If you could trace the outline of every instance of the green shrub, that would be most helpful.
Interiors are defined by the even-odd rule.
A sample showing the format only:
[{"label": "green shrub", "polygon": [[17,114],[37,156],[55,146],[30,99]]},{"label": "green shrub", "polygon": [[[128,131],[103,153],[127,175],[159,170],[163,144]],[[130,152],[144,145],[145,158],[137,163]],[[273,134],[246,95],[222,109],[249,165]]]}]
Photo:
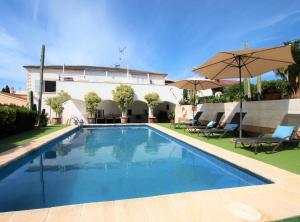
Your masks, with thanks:
[{"label": "green shrub", "polygon": [[174,120],[175,118],[175,112],[169,112],[168,115],[168,119],[170,120]]},{"label": "green shrub", "polygon": [[96,113],[97,113],[97,109],[98,105],[101,101],[101,98],[94,92],[90,92],[86,94],[85,93],[84,99],[86,111],[90,114],[91,117],[95,117]]},{"label": "green shrub", "polygon": [[28,130],[33,129],[36,122],[36,112],[32,111],[25,107],[21,107],[13,105],[0,105],[0,135],[17,133]]},{"label": "green shrub", "polygon": [[[219,97],[213,96],[203,97],[199,99],[199,103],[221,103],[239,101],[239,83],[232,85],[224,89],[224,94]],[[269,91],[274,91],[279,93],[284,97],[288,97],[290,91],[288,82],[284,80],[270,80],[266,81],[262,81],[262,95],[263,95]],[[257,88],[255,84],[250,84],[252,97],[248,99],[246,95],[244,95],[243,99],[245,100],[249,100],[256,101],[261,99],[261,95],[258,94]],[[242,93],[244,91],[243,87],[242,89]]]},{"label": "green shrub", "polygon": [[[240,87],[239,83],[232,85],[224,89],[224,95],[222,96],[225,96],[227,101],[229,102],[234,101],[238,101],[240,97],[239,98],[240,92]],[[244,89],[242,88],[242,93]],[[243,85],[241,86],[243,87]]]},{"label": "green shrub", "polygon": [[122,83],[119,87],[118,85],[115,90],[112,90],[113,98],[113,99],[118,105],[121,110],[122,114],[122,117],[127,117],[127,110],[130,105],[134,102],[134,91],[132,87],[128,85],[122,85]]},{"label": "green shrub", "polygon": [[155,108],[159,105],[159,95],[157,93],[153,92],[151,93],[149,93],[144,96],[144,98],[147,102],[149,109],[149,117],[153,117],[153,112]]},{"label": "green shrub", "polygon": [[6,132],[10,132],[14,130],[14,124],[16,120],[16,110],[9,106],[4,105],[0,105],[0,134],[2,134]]},{"label": "green shrub", "polygon": [[283,96],[281,97],[285,97],[289,96],[290,92],[289,82],[285,80],[270,80],[268,81],[262,81],[262,94],[264,94],[271,90],[279,93]]},{"label": "green shrub", "polygon": [[40,118],[40,125],[43,127],[47,126],[48,122],[48,115],[45,111],[45,109],[42,109],[42,112]]},{"label": "green shrub", "polygon": [[50,106],[52,110],[56,113],[56,117],[61,117],[61,113],[62,114],[64,109],[63,104],[69,100],[71,99],[71,97],[68,93],[61,90],[58,94],[57,96],[48,98],[46,100],[46,104]]}]

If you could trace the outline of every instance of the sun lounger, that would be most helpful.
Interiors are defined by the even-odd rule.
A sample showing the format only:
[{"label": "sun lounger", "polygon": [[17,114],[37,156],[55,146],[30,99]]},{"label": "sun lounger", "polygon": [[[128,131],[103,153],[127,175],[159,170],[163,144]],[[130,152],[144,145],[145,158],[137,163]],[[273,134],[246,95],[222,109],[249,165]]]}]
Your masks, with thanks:
[{"label": "sun lounger", "polygon": [[189,126],[192,126],[193,125],[193,121],[195,125],[198,121],[200,117],[200,116],[204,113],[199,111],[195,114],[194,118],[187,122],[179,122],[174,124],[174,128],[181,128]]},{"label": "sun lounger", "polygon": [[[238,112],[234,114],[233,118],[232,118],[230,123],[225,124],[224,128],[218,127],[216,128],[199,130],[199,134],[201,133],[205,136],[209,138],[210,137],[215,134],[222,134],[218,137],[224,137],[226,134],[231,133],[237,133],[240,125],[240,113]],[[244,116],[245,118],[246,112],[242,113],[242,119],[243,121]]]},{"label": "sun lounger", "polygon": [[216,114],[214,119],[210,121],[206,124],[205,125],[201,124],[201,122],[197,121],[200,123],[194,126],[188,126],[185,130],[191,133],[195,133],[199,131],[198,130],[204,129],[208,129],[215,128],[219,126],[220,122],[221,119],[224,114],[224,112],[220,112],[216,113]]},{"label": "sun lounger", "polygon": [[274,132],[271,137],[242,138],[238,138],[234,140],[236,148],[238,144],[240,144],[244,147],[253,148],[255,153],[256,154],[257,154],[258,148],[263,148],[263,144],[269,144],[273,145],[273,149],[268,153],[272,153],[275,152],[277,148],[281,146],[283,143],[295,141],[299,141],[297,134],[300,124],[300,114],[287,114],[284,118],[280,125],[277,126]]}]

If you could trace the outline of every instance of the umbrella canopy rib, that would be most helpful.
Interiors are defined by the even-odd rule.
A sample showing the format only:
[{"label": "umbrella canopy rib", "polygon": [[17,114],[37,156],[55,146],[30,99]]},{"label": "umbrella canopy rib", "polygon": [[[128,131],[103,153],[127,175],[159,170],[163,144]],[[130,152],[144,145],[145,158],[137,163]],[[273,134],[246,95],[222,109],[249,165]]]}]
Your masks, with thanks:
[{"label": "umbrella canopy rib", "polygon": [[216,75],[211,78],[212,79],[217,79],[218,75],[219,75],[223,72],[229,67],[231,66],[231,64],[227,64],[226,66],[219,71]]},{"label": "umbrella canopy rib", "polygon": [[189,83],[189,81],[188,81],[183,85],[184,86],[180,88],[185,89],[185,87],[187,87]]},{"label": "umbrella canopy rib", "polygon": [[241,59],[242,61],[244,65],[243,65],[251,78],[253,77],[247,66],[244,61],[242,57]]},{"label": "umbrella canopy rib", "polygon": [[218,61],[204,66],[198,67],[197,66],[194,70],[193,68],[193,71],[196,71],[200,69],[209,67],[220,63],[224,63],[225,61],[233,59],[232,58],[231,56],[230,58]]},{"label": "umbrella canopy rib", "polygon": [[263,60],[267,61],[278,62],[291,64],[291,62],[290,61],[286,61],[273,59],[259,57],[251,56],[244,56],[250,58]]},{"label": "umbrella canopy rib", "polygon": [[[252,53],[259,53],[267,51],[286,47],[286,45],[284,46],[279,46],[270,48],[266,48],[250,49],[244,50],[228,51],[222,51],[219,53],[229,54],[233,56],[242,55],[240,56],[246,55]],[[238,54],[237,52],[242,52],[244,51],[246,52]]]}]

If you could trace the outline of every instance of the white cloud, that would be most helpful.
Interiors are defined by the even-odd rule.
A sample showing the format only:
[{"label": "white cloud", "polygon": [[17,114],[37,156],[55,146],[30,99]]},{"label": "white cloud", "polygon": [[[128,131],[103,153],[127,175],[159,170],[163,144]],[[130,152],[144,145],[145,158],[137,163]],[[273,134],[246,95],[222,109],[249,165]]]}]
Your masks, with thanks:
[{"label": "white cloud", "polygon": [[253,26],[251,26],[240,32],[238,36],[243,36],[261,29],[264,29],[275,25],[281,22],[282,22],[290,17],[292,17],[295,15],[300,13],[300,10],[294,10],[296,11],[291,11],[284,13],[279,14],[269,17],[268,17],[260,22],[261,23],[257,23]]},{"label": "white cloud", "polygon": [[139,36],[133,36],[121,21],[116,21],[117,18],[110,14],[105,2],[103,1],[53,1],[44,1],[34,0],[30,8],[32,17],[28,20],[19,18],[14,31],[18,30],[15,35],[10,34],[2,29],[0,29],[0,58],[2,65],[0,65],[0,79],[23,81],[25,86],[25,71],[21,66],[31,64],[38,64],[41,44],[45,42],[46,48],[46,64],[68,64],[89,65],[110,66],[115,65],[118,61],[119,56],[118,51],[118,47],[127,47],[121,66],[125,66],[129,65],[130,68],[151,69],[147,62],[147,57],[151,57],[151,51],[144,43],[139,40]]},{"label": "white cloud", "polygon": [[12,79],[13,80],[17,82],[18,87],[20,86],[20,82],[24,82],[24,87],[22,88],[25,88],[25,78],[24,71],[21,64],[25,64],[29,62],[29,61],[25,55],[24,57],[24,47],[22,46],[17,38],[11,35],[2,28],[0,26],[0,62],[1,60],[0,67],[0,79],[4,79],[9,80],[10,83]]},{"label": "white cloud", "polygon": [[126,63],[134,64],[143,68],[148,66],[143,60],[142,51],[144,49],[137,45],[138,41],[137,36],[130,36],[127,31],[126,27],[122,26],[122,23],[115,22],[115,18],[108,14],[108,11],[104,2],[89,2],[89,4],[80,1],[76,4],[71,5],[63,1],[55,2],[51,1],[43,6],[47,9],[42,12],[47,14],[48,22],[47,32],[51,35],[46,37],[47,57],[47,62],[52,64],[56,63],[61,64],[63,63],[99,65],[114,65],[118,60],[118,47],[128,47],[125,53],[123,66],[126,66]]}]

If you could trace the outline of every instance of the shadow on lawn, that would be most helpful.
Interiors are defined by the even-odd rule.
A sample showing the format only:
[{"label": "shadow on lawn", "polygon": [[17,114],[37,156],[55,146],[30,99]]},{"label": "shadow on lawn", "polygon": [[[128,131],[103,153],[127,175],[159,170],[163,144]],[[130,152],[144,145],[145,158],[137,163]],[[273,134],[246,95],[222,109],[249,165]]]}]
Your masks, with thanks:
[{"label": "shadow on lawn", "polygon": [[48,131],[50,133],[55,131],[55,129],[61,129],[61,127],[53,126],[48,126],[46,127],[36,128],[28,131],[17,134],[11,135],[7,135],[0,137],[1,142],[0,147],[0,153],[3,152],[5,152],[13,148],[18,146],[27,144],[31,142],[31,141],[40,137],[47,134],[46,132]]},{"label": "shadow on lawn", "polygon": [[[237,136],[239,135],[231,133],[233,134],[229,134],[225,135],[221,138],[220,138],[220,134],[215,134],[210,136],[209,138],[201,135],[199,137],[201,136],[203,141],[207,140],[207,143],[208,141],[213,139],[215,141],[221,139],[220,140],[224,139],[229,141],[227,142],[232,142],[232,148],[235,149],[233,139],[239,137]],[[284,143],[273,152],[275,153],[287,150],[295,150],[300,149],[299,144],[299,142],[295,141],[290,141]],[[263,153],[263,152],[267,153],[272,150],[274,146],[271,144],[263,144],[263,148],[258,148],[258,153]],[[243,135],[245,135],[248,137],[256,137],[260,135],[262,134],[260,134],[251,132],[243,131]],[[237,149],[245,149],[245,150],[253,152],[254,150],[254,148],[247,146],[238,145],[236,148]]]},{"label": "shadow on lawn", "polygon": [[[220,134],[216,133],[207,137],[200,134],[199,137],[197,133],[189,133],[184,130],[185,129],[171,129],[178,132],[199,140],[213,144],[225,148],[226,146],[228,150],[230,150],[234,151],[238,149],[242,149],[246,151],[248,151],[252,153],[254,152],[254,148],[248,147],[244,147],[240,145],[238,145],[235,149],[233,139],[237,137],[238,137],[238,133],[234,133],[226,134],[222,137],[220,139]],[[283,144],[282,146],[278,147],[274,153],[277,153],[282,151],[293,150],[299,150],[300,148],[299,146],[300,144],[296,141],[292,142],[288,142]],[[266,153],[270,154],[271,155],[273,153],[267,153],[270,151],[273,149],[273,146],[269,144],[263,144],[263,149],[258,149],[258,153]],[[256,137],[260,135],[261,134],[256,133],[243,131],[243,135],[247,137]]]}]

